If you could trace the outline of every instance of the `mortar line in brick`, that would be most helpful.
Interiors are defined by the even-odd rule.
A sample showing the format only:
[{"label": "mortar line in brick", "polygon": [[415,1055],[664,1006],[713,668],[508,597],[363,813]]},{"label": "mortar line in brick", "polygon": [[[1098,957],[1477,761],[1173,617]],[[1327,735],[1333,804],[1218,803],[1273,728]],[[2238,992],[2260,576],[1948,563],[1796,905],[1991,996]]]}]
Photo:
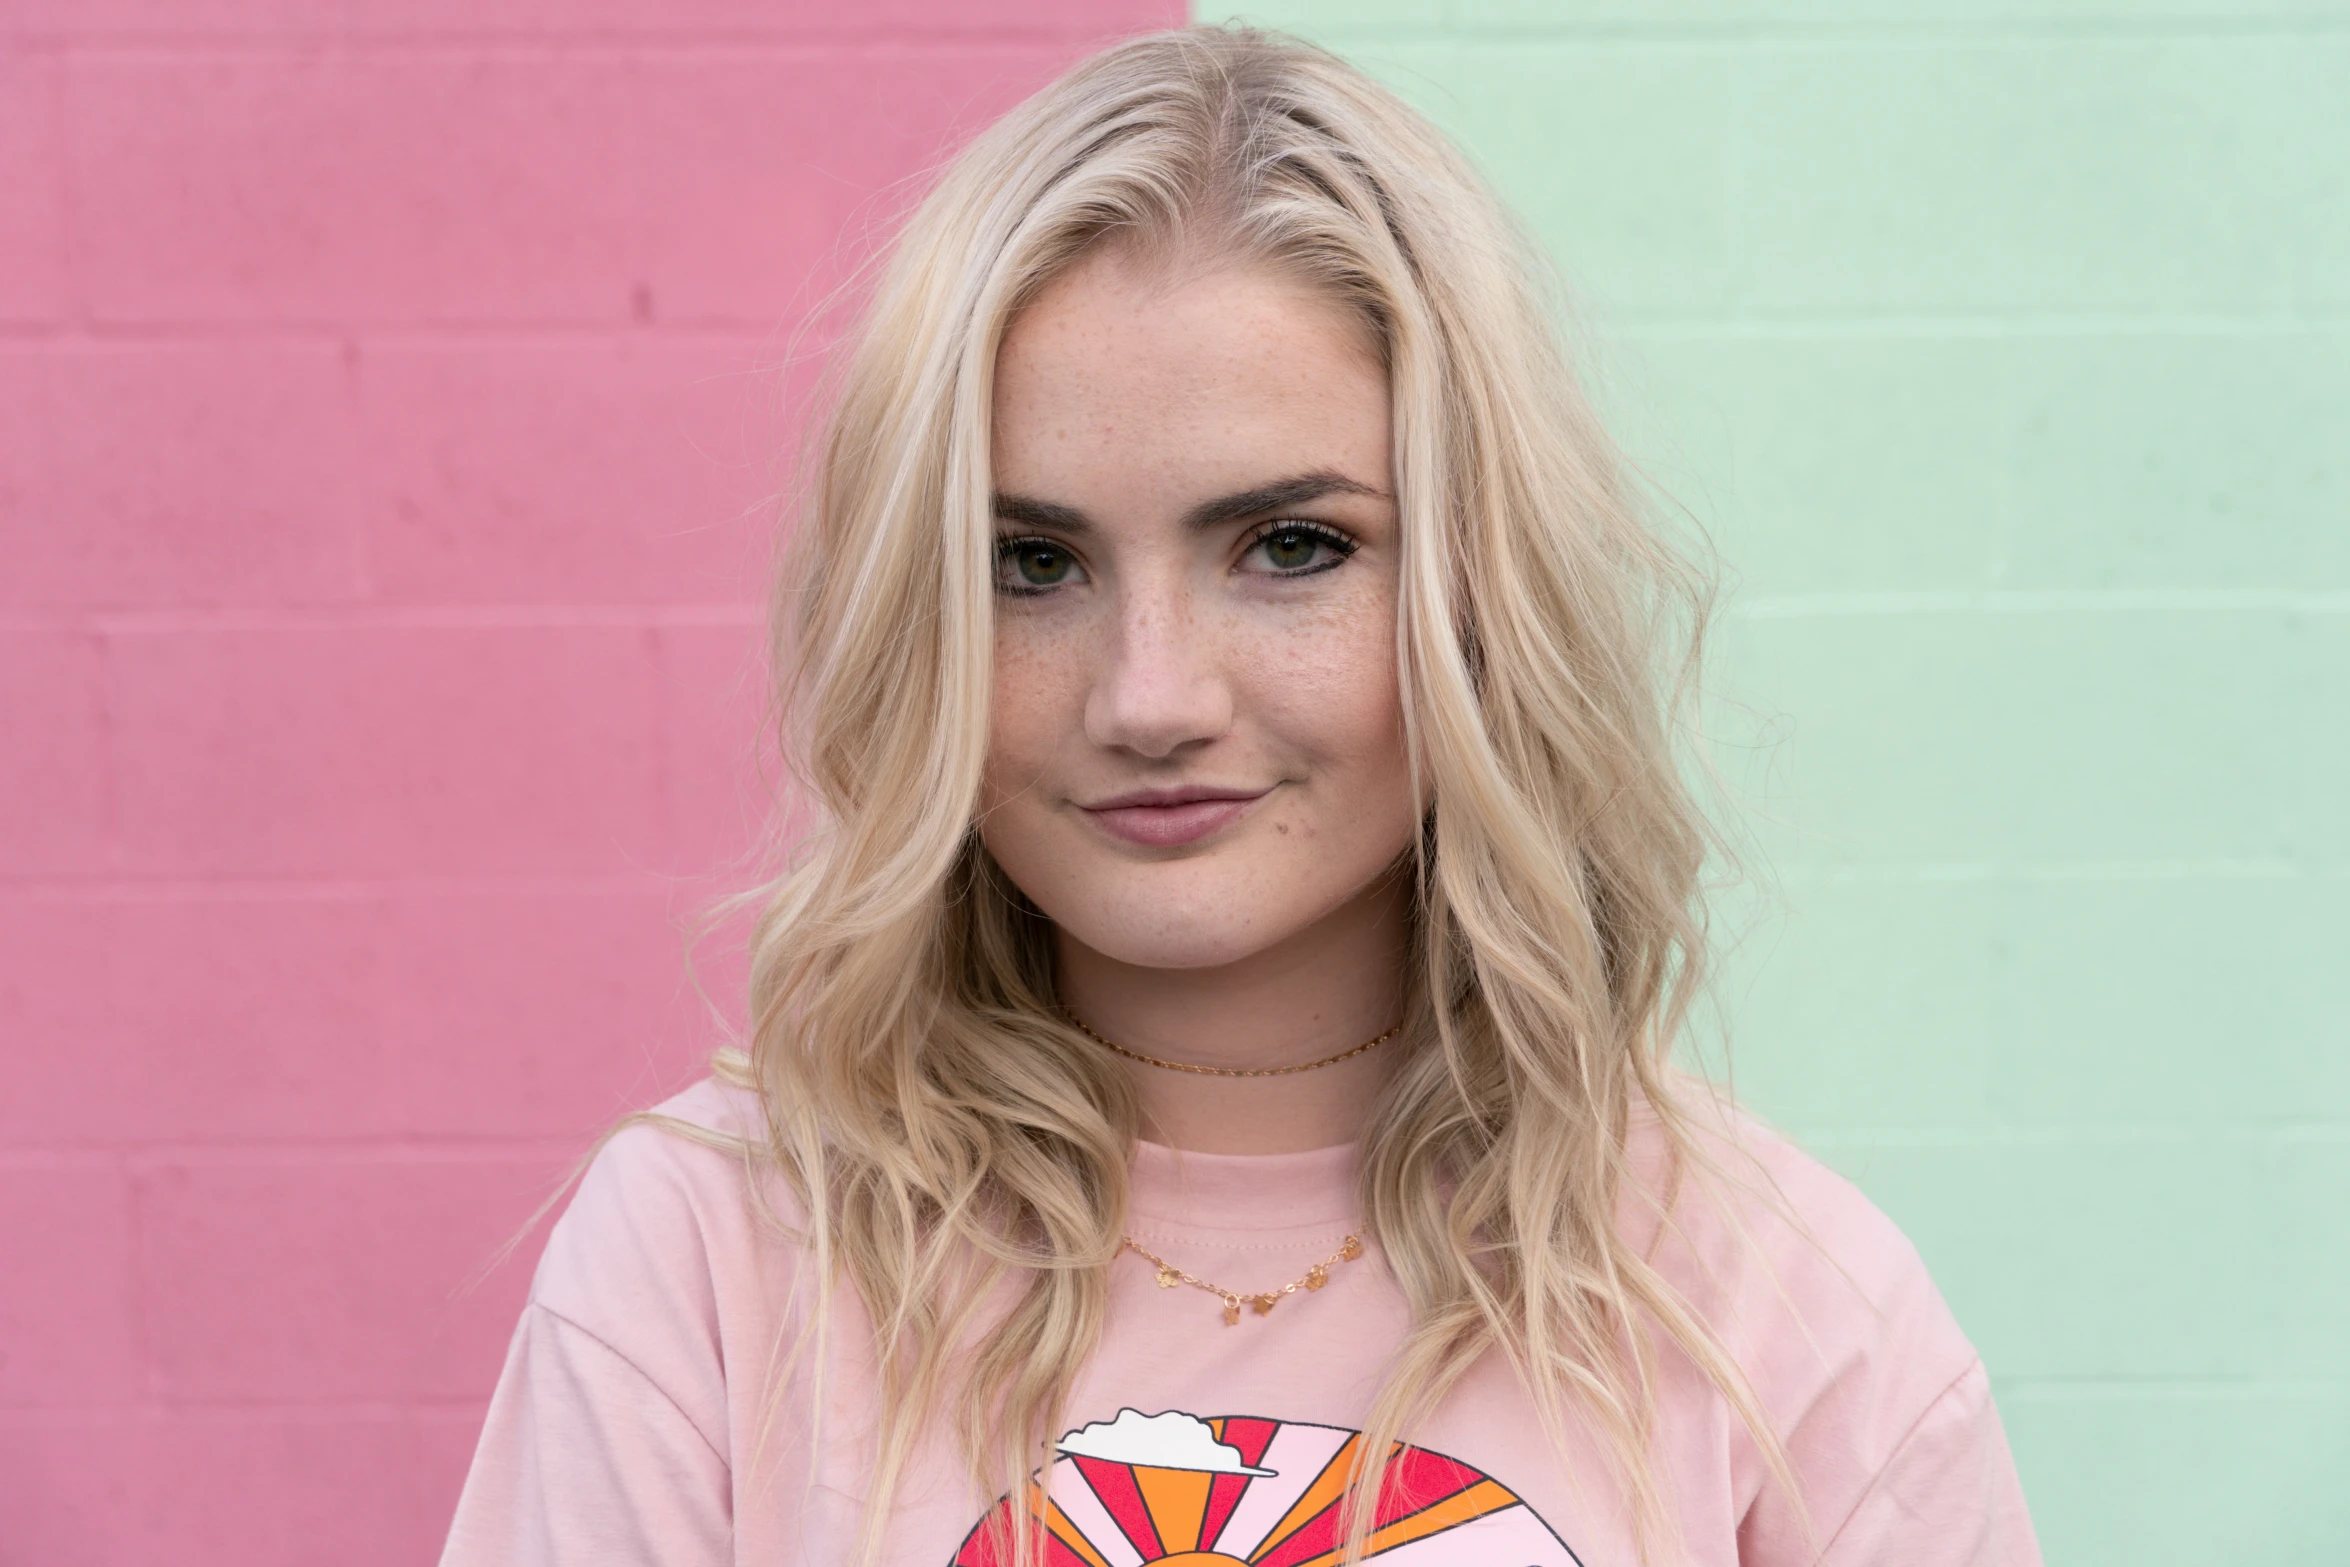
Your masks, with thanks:
[{"label": "mortar line in brick", "polygon": [[2118,589],[2026,589],[1766,595],[1731,601],[1723,611],[1731,619],[1760,620],[1924,615],[2109,614],[2279,613],[2333,615],[2350,611],[2350,590],[2122,588]]},{"label": "mortar line in brick", "polygon": [[[763,610],[748,604],[499,604],[465,605],[421,603],[270,607],[119,609],[81,612],[102,636],[131,636],[310,631],[444,631],[604,629],[643,631],[659,628],[753,628],[762,622]],[[21,629],[16,616],[0,617],[0,629]]]},{"label": "mortar line in brick", "polygon": [[755,630],[765,613],[756,607],[722,604],[515,605],[375,604],[344,603],[312,606],[200,608],[81,605],[54,609],[0,608],[0,632],[87,633],[103,637],[337,630],[366,631],[417,631],[701,628]]},{"label": "mortar line in brick", "polygon": [[418,1415],[440,1418],[487,1413],[488,1401],[475,1396],[420,1394],[393,1399],[322,1398],[317,1400],[264,1399],[242,1400],[179,1397],[162,1400],[156,1407],[173,1415],[206,1415],[231,1420],[304,1420],[342,1418],[397,1420]]},{"label": "mortar line in brick", "polygon": [[[92,1174],[119,1171],[134,1182],[160,1168],[189,1166],[254,1168],[375,1166],[426,1167],[488,1160],[533,1163],[574,1159],[608,1128],[600,1124],[573,1137],[523,1140],[486,1136],[470,1141],[453,1134],[443,1141],[417,1135],[266,1140],[245,1134],[215,1142],[142,1138],[50,1144],[20,1141],[0,1147],[0,1172],[72,1171]],[[615,1120],[631,1107],[614,1110]]]},{"label": "mortar line in brick", "polygon": [[497,64],[574,61],[673,64],[713,60],[791,63],[847,59],[915,62],[1026,57],[1043,48],[1084,49],[1123,36],[1116,30],[988,30],[916,34],[883,31],[790,37],[721,34],[635,37],[625,34],[559,33],[489,36],[459,34],[366,36],[324,33],[288,41],[285,35],[47,35],[50,46],[64,59],[104,66],[122,63],[350,62],[451,59]]},{"label": "mortar line in brick", "polygon": [[75,1429],[119,1424],[126,1414],[150,1424],[191,1417],[213,1417],[223,1424],[276,1422],[325,1423],[335,1420],[379,1420],[393,1422],[421,1415],[432,1418],[485,1416],[489,1405],[484,1399],[449,1399],[426,1394],[399,1400],[322,1400],[317,1402],[263,1401],[248,1403],[166,1400],[132,1406],[17,1405],[0,1409],[0,1430]]},{"label": "mortar line in brick", "polygon": [[756,314],[690,314],[641,323],[622,312],[594,316],[450,317],[285,316],[281,317],[111,317],[64,322],[31,320],[0,323],[0,347],[107,348],[220,344],[315,345],[355,339],[368,346],[548,346],[742,343],[747,346],[773,346],[773,362],[754,360],[754,372],[784,369],[789,361],[782,344],[798,324],[799,315],[780,309]]},{"label": "mortar line in brick", "polygon": [[1448,22],[1444,24],[1348,27],[1344,23],[1313,28],[1315,38],[1343,52],[1362,52],[1385,47],[1559,44],[1588,47],[1719,51],[1728,48],[1778,52],[1818,49],[1907,47],[1938,50],[2030,44],[2129,45],[2334,38],[2350,33],[2350,19],[2338,17],[2146,20],[2117,16],[2104,21],[2037,21],[2009,19],[1986,23],[1925,19],[1909,25],[1864,26],[1843,22],[1691,23],[1677,27],[1637,22]]},{"label": "mortar line in brick", "polygon": [[2093,1149],[2104,1150],[2183,1147],[2259,1157],[2287,1123],[2225,1122],[2214,1126],[2206,1120],[2149,1123],[2117,1120],[2045,1125],[2007,1123],[1932,1126],[1799,1124],[1796,1129],[1803,1146],[1817,1154],[1823,1148],[1835,1154],[1882,1150],[1921,1151]]},{"label": "mortar line in brick", "polygon": [[725,877],[709,875],[676,875],[647,871],[634,873],[529,873],[363,877],[337,876],[158,876],[147,879],[118,874],[79,881],[53,877],[0,878],[6,899],[25,903],[50,902],[84,905],[152,905],[191,902],[279,903],[342,902],[387,898],[462,898],[525,895],[640,895],[656,891],[686,894]]},{"label": "mortar line in brick", "polygon": [[0,1171],[76,1173],[86,1175],[102,1175],[110,1171],[128,1172],[124,1161],[127,1145],[114,1145],[48,1148],[10,1143],[0,1146]]},{"label": "mortar line in brick", "polygon": [[[214,1143],[181,1138],[148,1140],[121,1145],[120,1154],[134,1179],[168,1168],[422,1168],[495,1162],[563,1165],[583,1154],[608,1127],[600,1123],[568,1138],[523,1138],[397,1135],[359,1137],[344,1135],[277,1142],[243,1136]],[[630,1106],[615,1107],[612,1120],[630,1112]]]},{"label": "mortar line in brick", "polygon": [[1713,315],[1646,316],[1635,312],[1607,312],[1601,299],[1593,335],[1601,346],[1624,339],[1772,341],[1787,340],[1970,340],[2074,338],[2301,338],[2350,330],[2350,318],[2333,312],[2302,313],[2267,311],[2252,314],[2155,312],[2111,315],[2003,310],[1922,314],[1899,311],[1822,315],[1814,313],[1772,314],[1750,308]]},{"label": "mortar line in brick", "polygon": [[2330,1146],[2337,1144],[2350,1144],[2350,1119],[2337,1118],[2284,1128],[2277,1133],[2274,1141],[2278,1147]]},{"label": "mortar line in brick", "polygon": [[1855,885],[2011,881],[2060,882],[2089,881],[2270,881],[2317,882],[2350,879],[2350,868],[2275,858],[2162,859],[2033,860],[1822,862],[1787,860],[1773,863],[1773,877],[1815,884]]},{"label": "mortar line in brick", "polygon": [[2167,1398],[2206,1399],[2217,1396],[2246,1399],[2306,1396],[2329,1401],[2350,1395],[2350,1378],[2335,1376],[2281,1378],[2263,1374],[2209,1375],[2087,1373],[2075,1375],[2041,1373],[2019,1376],[1993,1375],[2001,1400],[2013,1397],[2029,1400],[2052,1393],[2074,1396],[2084,1392],[2105,1392],[2136,1402],[2151,1402]]}]

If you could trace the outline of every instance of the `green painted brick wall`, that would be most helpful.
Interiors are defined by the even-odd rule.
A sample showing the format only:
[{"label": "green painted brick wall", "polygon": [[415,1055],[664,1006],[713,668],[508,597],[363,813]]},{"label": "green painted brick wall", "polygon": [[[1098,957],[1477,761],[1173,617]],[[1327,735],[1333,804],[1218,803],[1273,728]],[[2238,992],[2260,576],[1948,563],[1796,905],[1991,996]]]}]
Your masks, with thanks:
[{"label": "green painted brick wall", "polygon": [[1592,0],[1273,0],[1244,14],[1331,43],[1399,87],[1462,137],[1547,241],[1582,300],[1604,401],[1636,456],[1715,538],[1732,580],[1719,642],[1727,757],[1774,884],[1721,986],[1740,1092],[1862,1183],[1914,1236],[1990,1365],[2051,1563],[2350,1565],[2350,547],[2350,5],[2338,0]]}]

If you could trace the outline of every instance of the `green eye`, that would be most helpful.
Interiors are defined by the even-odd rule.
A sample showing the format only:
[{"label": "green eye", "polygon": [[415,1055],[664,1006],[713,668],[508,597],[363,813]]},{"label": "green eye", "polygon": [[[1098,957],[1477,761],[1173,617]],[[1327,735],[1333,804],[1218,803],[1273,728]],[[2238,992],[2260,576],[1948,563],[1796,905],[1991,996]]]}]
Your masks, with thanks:
[{"label": "green eye", "polygon": [[1006,539],[998,545],[998,580],[1001,585],[1017,590],[1037,590],[1058,586],[1070,580],[1075,570],[1075,563],[1067,550],[1048,539]]},{"label": "green eye", "polygon": [[1264,545],[1268,562],[1279,569],[1292,569],[1310,564],[1321,544],[1320,540],[1302,530],[1279,530],[1267,536]]},{"label": "green eye", "polygon": [[1284,524],[1269,529],[1255,538],[1249,552],[1260,558],[1273,575],[1305,575],[1335,567],[1355,551],[1354,541],[1333,529],[1305,524]]}]

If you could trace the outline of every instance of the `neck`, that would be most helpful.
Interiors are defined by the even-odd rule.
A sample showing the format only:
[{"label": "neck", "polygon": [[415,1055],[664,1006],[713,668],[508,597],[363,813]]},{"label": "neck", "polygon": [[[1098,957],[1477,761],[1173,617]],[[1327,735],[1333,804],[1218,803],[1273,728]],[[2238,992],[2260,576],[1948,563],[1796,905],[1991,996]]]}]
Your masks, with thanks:
[{"label": "neck", "polygon": [[[1119,962],[1060,933],[1056,941],[1061,999],[1091,1030],[1129,1051],[1189,1065],[1239,1070],[1291,1067],[1337,1055],[1389,1030],[1400,1018],[1409,943],[1409,885],[1395,877],[1282,942],[1227,964],[1207,968],[1157,969]],[[1399,1056],[1396,1039],[1346,1061],[1280,1076],[1240,1078],[1188,1073],[1117,1058],[1135,1084],[1146,1139],[1201,1153],[1290,1153],[1358,1140]]]}]

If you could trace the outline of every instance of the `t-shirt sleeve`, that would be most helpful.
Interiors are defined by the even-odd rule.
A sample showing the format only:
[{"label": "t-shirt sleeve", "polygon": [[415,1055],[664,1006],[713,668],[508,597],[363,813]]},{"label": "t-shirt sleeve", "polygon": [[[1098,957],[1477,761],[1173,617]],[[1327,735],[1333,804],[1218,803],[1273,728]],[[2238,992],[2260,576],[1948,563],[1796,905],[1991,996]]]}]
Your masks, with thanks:
[{"label": "t-shirt sleeve", "polygon": [[[725,1567],[734,1560],[734,1438],[727,1372],[728,1302],[739,1312],[767,1298],[755,1266],[741,1161],[659,1124],[638,1124],[617,1131],[598,1152],[549,1238],[491,1404],[442,1559],[444,1567]],[[664,1107],[664,1120],[731,1129],[707,1084]]]},{"label": "t-shirt sleeve", "polygon": [[1983,1366],[1978,1360],[1923,1412],[1844,1521],[1816,1520],[1827,1536],[1819,1567],[1853,1567],[1898,1561],[1908,1567],[2038,1567],[2041,1557]]},{"label": "t-shirt sleeve", "polygon": [[527,1308],[512,1342],[441,1561],[443,1567],[601,1567],[657,1563],[664,1567],[721,1567],[732,1559],[729,1468],[717,1445],[642,1369],[593,1333],[535,1302]]},{"label": "t-shirt sleeve", "polygon": [[1740,1567],[2039,1567],[2040,1555],[1984,1367],[1906,1236],[1852,1184],[1777,1138],[1757,1136],[1751,1144],[1776,1189],[1777,1201],[1751,1207],[1742,1219],[1760,1254],[1709,1232],[1713,1279],[1735,1280],[1724,1316],[1739,1334],[1736,1352],[1779,1439],[1796,1494],[1780,1485],[1755,1445],[1734,1434],[1736,1492],[1745,1499],[1737,1533]]}]

